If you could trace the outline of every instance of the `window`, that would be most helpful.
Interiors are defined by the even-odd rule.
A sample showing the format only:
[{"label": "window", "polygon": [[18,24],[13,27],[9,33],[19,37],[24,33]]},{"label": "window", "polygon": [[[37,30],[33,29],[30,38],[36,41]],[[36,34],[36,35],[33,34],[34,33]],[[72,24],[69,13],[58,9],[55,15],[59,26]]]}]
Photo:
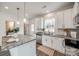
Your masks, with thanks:
[{"label": "window", "polygon": [[55,18],[47,18],[49,19],[45,19],[45,24],[44,25],[46,30],[48,30],[50,32],[54,32],[55,20]]}]

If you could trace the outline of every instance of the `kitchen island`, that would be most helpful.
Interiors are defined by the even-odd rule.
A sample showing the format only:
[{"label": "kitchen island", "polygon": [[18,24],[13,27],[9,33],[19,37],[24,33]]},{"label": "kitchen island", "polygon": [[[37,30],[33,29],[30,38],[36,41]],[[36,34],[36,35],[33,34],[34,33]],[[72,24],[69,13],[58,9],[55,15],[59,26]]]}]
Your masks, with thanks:
[{"label": "kitchen island", "polygon": [[3,37],[2,42],[1,52],[2,51],[9,50],[9,51],[12,57],[13,56],[35,56],[36,54],[36,41],[34,37],[33,36],[25,35],[26,36],[22,35],[18,35],[17,37],[19,40],[15,42],[7,42],[7,40],[11,37],[7,38],[9,37]]}]

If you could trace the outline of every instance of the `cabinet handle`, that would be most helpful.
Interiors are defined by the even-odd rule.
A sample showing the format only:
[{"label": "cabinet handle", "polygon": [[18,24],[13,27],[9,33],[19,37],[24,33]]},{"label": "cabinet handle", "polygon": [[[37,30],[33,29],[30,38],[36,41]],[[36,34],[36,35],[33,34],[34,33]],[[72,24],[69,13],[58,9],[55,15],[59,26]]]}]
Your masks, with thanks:
[{"label": "cabinet handle", "polygon": [[73,25],[76,24],[76,20],[74,16],[73,21]]},{"label": "cabinet handle", "polygon": [[62,44],[62,45],[65,49],[65,41],[63,39]]}]

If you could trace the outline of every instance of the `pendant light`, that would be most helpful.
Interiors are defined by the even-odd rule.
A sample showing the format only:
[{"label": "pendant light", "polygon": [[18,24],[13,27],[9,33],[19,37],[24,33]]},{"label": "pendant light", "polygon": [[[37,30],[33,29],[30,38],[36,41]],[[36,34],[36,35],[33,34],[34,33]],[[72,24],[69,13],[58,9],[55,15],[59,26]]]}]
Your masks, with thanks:
[{"label": "pendant light", "polygon": [[23,19],[24,23],[28,24],[29,23],[27,19],[26,18],[26,3],[24,1],[24,18]]},{"label": "pendant light", "polygon": [[19,9],[21,8],[17,8],[17,24],[21,24],[19,22]]},{"label": "pendant light", "polygon": [[25,12],[26,14],[25,10],[26,12],[25,3],[24,1],[24,20],[23,18],[25,24],[26,23]]},{"label": "pendant light", "polygon": [[24,35],[28,34],[26,32],[27,29],[26,28],[26,23],[25,12],[26,14],[25,9],[25,1],[24,4],[24,20],[23,18],[24,24]]}]

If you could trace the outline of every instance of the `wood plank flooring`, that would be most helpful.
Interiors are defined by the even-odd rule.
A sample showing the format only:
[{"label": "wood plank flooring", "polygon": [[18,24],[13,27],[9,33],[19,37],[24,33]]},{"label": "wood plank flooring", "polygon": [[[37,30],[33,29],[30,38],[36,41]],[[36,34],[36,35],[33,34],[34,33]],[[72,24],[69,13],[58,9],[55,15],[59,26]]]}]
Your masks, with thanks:
[{"label": "wood plank flooring", "polygon": [[39,44],[38,43],[36,47],[37,47],[36,51],[37,49],[37,56],[63,56],[65,55],[55,50],[44,46]]}]

